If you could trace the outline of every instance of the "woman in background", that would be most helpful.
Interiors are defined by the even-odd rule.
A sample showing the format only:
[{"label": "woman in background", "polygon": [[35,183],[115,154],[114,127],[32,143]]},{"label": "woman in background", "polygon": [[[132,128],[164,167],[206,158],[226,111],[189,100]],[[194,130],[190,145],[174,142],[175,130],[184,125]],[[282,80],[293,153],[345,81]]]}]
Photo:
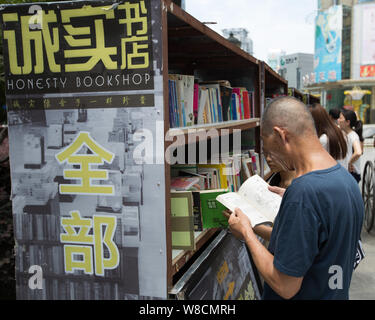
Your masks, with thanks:
[{"label": "woman in background", "polygon": [[341,164],[344,168],[348,169],[348,162],[349,160],[347,156],[348,151],[348,147],[347,140],[344,134],[340,129],[332,120],[327,112],[322,106],[318,104],[313,104],[310,108],[311,113],[314,120],[317,133],[320,141],[324,148],[329,152],[331,156]]},{"label": "woman in background", "polygon": [[329,114],[330,118],[334,121],[333,122],[337,124],[338,119],[340,116],[340,110],[336,108],[334,108],[329,110]]},{"label": "woman in background", "polygon": [[348,169],[357,182],[360,182],[361,178],[360,163],[360,158],[363,152],[363,141],[362,132],[363,128],[362,121],[358,121],[357,117],[354,111],[348,110],[342,110],[338,121],[340,128],[347,134],[348,140],[348,152],[350,156],[348,163]]},{"label": "woman in background", "polygon": [[266,180],[270,186],[278,187],[283,188],[285,189],[289,187],[295,177],[295,171],[284,171],[284,169],[277,164],[273,162],[271,157],[269,155],[265,154],[265,158],[270,169],[272,173],[270,177]]}]

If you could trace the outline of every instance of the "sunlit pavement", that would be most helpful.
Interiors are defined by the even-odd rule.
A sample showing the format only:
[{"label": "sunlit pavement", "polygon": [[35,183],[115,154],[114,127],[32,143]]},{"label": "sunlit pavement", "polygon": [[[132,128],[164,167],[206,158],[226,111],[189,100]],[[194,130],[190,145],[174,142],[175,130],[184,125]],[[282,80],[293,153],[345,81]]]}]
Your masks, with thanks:
[{"label": "sunlit pavement", "polygon": [[[375,300],[375,226],[369,235],[364,229],[362,232],[362,240],[364,249],[366,256],[354,272],[350,288],[349,297],[352,300]],[[361,171],[363,176],[363,171],[365,164],[367,160],[374,161],[375,159],[375,148],[366,145],[363,156],[361,158]],[[362,187],[362,180],[359,186]]]}]

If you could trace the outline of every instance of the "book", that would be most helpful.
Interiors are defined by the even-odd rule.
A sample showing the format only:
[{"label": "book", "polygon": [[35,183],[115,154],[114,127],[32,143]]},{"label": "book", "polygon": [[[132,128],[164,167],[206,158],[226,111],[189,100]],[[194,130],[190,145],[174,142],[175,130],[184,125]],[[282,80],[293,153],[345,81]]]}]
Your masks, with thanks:
[{"label": "book", "polygon": [[199,184],[200,180],[199,177],[173,177],[171,181],[171,189],[173,189],[179,191],[189,190],[189,189],[193,188],[194,185]]},{"label": "book", "polygon": [[241,102],[242,100],[241,88],[233,88],[233,93],[235,94],[236,102],[236,106],[237,118],[238,120],[242,120],[243,119],[242,104]]},{"label": "book", "polygon": [[189,250],[195,250],[194,232],[193,209],[193,199],[192,192],[182,192],[176,191],[171,193],[171,220],[172,242],[172,249]]},{"label": "book", "polygon": [[193,105],[194,123],[195,124],[197,124],[198,118],[199,100],[199,86],[198,84],[194,84],[194,90]]},{"label": "book", "polygon": [[251,117],[250,103],[249,96],[249,92],[245,90],[242,93],[243,97],[244,113],[244,119],[250,119]]},{"label": "book", "polygon": [[230,104],[231,112],[231,119],[233,120],[237,120],[237,98],[236,100],[237,95],[234,93],[232,93],[231,98],[231,106]]},{"label": "book", "polygon": [[206,108],[208,101],[208,89],[202,88],[200,88],[199,91],[199,98],[198,117],[197,124],[202,124],[207,123],[207,119]]},{"label": "book", "polygon": [[257,175],[254,175],[245,181],[237,192],[222,194],[216,198],[220,203],[233,212],[237,208],[241,209],[243,213],[249,217],[252,227],[256,226],[263,223],[273,223],[280,207],[282,198],[278,195],[268,190],[268,185],[262,178]]},{"label": "book", "polygon": [[186,75],[182,75],[181,77],[183,85],[183,89],[185,114],[185,126],[190,126],[194,125],[194,76]]},{"label": "book", "polygon": [[230,105],[232,92],[233,89],[231,87],[225,86],[220,86],[220,93],[221,97],[222,109],[223,121],[227,121],[231,119],[230,109]]},{"label": "book", "polygon": [[224,189],[217,189],[215,190],[210,190],[200,191],[201,215],[202,215],[203,227],[204,229],[215,228],[224,228],[228,226],[227,218],[223,215],[223,211],[227,208],[216,200],[217,197],[228,192],[228,190]]},{"label": "book", "polygon": [[200,193],[199,191],[194,191],[192,192],[193,200],[193,206],[194,226],[194,231],[196,232],[200,231],[203,231],[203,224],[201,212]]},{"label": "book", "polygon": [[[226,165],[223,163],[219,164],[199,164],[198,167],[199,168],[214,169],[216,169],[218,174],[217,177],[218,185],[218,189],[227,189],[228,187],[227,180],[225,176],[225,171]],[[198,170],[199,173],[199,169]]]}]

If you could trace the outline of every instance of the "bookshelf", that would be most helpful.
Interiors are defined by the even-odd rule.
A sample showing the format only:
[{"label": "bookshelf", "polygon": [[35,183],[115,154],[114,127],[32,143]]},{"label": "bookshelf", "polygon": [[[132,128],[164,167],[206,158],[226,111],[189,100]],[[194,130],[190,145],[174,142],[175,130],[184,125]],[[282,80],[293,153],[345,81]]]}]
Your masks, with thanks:
[{"label": "bookshelf", "polygon": [[295,97],[303,102],[307,105],[310,105],[316,103],[320,103],[320,97],[318,96],[313,95],[309,93],[304,93],[295,88],[288,88],[288,92],[289,96],[291,96]]},{"label": "bookshelf", "polygon": [[307,93],[306,96],[306,103],[308,104],[312,104],[316,103],[320,104],[320,97],[312,94]]},{"label": "bookshelf", "polygon": [[[163,77],[164,88],[168,88],[168,74],[180,74],[193,75],[203,81],[228,80],[232,86],[244,87],[254,91],[254,118],[246,120],[238,120],[170,129],[169,122],[169,99],[168,90],[164,90],[164,99],[165,129],[166,137],[165,150],[173,143],[175,138],[185,135],[185,144],[188,144],[188,132],[206,132],[212,129],[219,130],[219,140],[222,135],[232,134],[234,130],[240,129],[243,135],[252,130],[255,131],[255,149],[259,154],[261,149],[260,132],[260,118],[265,106],[265,97],[274,93],[287,93],[287,82],[265,63],[256,59],[212,30],[180,8],[170,0],[162,0],[163,59],[164,63]],[[170,196],[171,168],[166,162],[165,179],[166,206],[167,268],[168,290],[170,291],[175,283],[173,277],[186,265],[193,262],[197,257],[197,252],[206,244],[213,240],[218,230],[210,229],[195,233],[195,243],[196,247],[195,251],[172,250],[170,208]]]},{"label": "bookshelf", "polygon": [[288,90],[289,96],[292,96],[296,98],[305,103],[307,103],[307,96],[299,90],[295,88],[289,88]]}]

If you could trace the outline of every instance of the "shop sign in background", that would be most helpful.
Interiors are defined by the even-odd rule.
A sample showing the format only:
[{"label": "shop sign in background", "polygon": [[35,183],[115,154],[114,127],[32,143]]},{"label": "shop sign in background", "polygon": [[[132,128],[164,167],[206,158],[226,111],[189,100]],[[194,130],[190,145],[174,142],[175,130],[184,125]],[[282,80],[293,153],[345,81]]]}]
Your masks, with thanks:
[{"label": "shop sign in background", "polygon": [[153,164],[146,164],[136,154],[141,141],[139,133],[146,128],[155,137],[163,133],[163,128],[156,128],[156,122],[163,120],[163,83],[161,73],[162,65],[160,19],[161,21],[160,1],[130,0],[117,5],[107,1],[85,1],[3,6],[0,12],[4,42],[4,60],[6,80],[14,224],[16,245],[17,299],[128,299],[167,298],[166,260],[164,166],[154,159]]},{"label": "shop sign in background", "polygon": [[338,81],[342,79],[342,44],[343,12],[342,6],[333,6],[326,11],[322,11],[318,13],[316,20],[315,50],[313,82],[318,83],[332,81]]},{"label": "shop sign in background", "polygon": [[353,33],[355,36],[352,40],[353,45],[352,70],[352,79],[375,79],[375,4],[363,4],[354,6],[353,19]]}]

